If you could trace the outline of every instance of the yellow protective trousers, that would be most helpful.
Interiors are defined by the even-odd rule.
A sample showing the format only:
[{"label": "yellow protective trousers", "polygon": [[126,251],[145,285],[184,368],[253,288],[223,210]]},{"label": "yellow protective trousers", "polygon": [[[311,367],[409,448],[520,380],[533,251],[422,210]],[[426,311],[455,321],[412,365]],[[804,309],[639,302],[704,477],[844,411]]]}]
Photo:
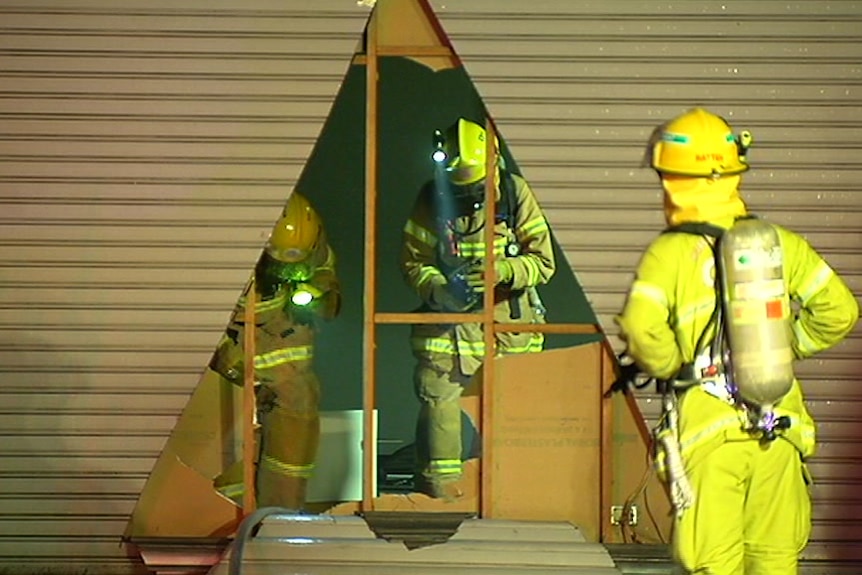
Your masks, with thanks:
[{"label": "yellow protective trousers", "polygon": [[460,479],[462,472],[462,427],[460,398],[464,387],[471,378],[460,374],[457,368],[448,372],[437,369],[421,361],[415,369],[414,378],[415,391],[420,402],[420,407],[416,429],[417,470],[422,479],[431,483],[444,483]]},{"label": "yellow protective trousers", "polygon": [[257,503],[259,507],[274,506],[297,510],[301,509],[305,501],[307,482],[312,473],[318,447],[320,434],[319,408],[320,386],[318,378],[312,370],[310,361],[285,363],[269,369],[257,370],[263,380],[258,395],[258,409],[261,427],[260,457],[256,477]]},{"label": "yellow protective trousers", "polygon": [[798,450],[789,442],[780,437],[772,442],[762,442],[757,439],[728,441],[715,448],[686,471],[695,495],[694,504],[675,521],[674,550],[677,560],[693,575],[796,575],[798,571],[798,558],[807,543],[811,527],[810,480]]}]

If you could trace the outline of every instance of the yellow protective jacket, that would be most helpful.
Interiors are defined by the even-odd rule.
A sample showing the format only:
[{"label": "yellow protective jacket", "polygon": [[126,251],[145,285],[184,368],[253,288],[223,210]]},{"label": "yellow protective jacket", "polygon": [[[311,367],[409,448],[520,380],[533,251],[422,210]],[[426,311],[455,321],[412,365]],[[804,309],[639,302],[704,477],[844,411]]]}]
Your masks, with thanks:
[{"label": "yellow protective jacket", "polygon": [[[255,352],[254,361],[257,382],[268,383],[274,376],[272,369],[286,363],[292,363],[298,367],[304,363],[310,364],[313,357],[314,334],[317,320],[333,318],[340,311],[340,285],[335,272],[335,255],[324,238],[319,243],[318,250],[308,258],[309,276],[305,282],[318,290],[321,294],[316,300],[302,308],[293,305],[289,299],[298,285],[290,282],[279,285],[274,294],[261,295],[259,284],[255,300]],[[241,384],[243,369],[243,344],[245,325],[245,310],[247,299],[244,294],[238,302],[228,327],[209,366],[231,381]]]},{"label": "yellow protective jacket", "polygon": [[[531,303],[529,289],[547,282],[553,275],[555,268],[552,240],[547,222],[531,189],[523,178],[511,174],[515,200],[513,230],[503,221],[496,222],[493,252],[497,260],[505,258],[512,264],[513,278],[511,284],[495,288],[495,321],[503,323],[544,323],[544,317]],[[434,184],[430,182],[423,187],[403,231],[401,266],[406,281],[424,302],[429,302],[434,285],[446,282],[440,242],[444,241],[455,257],[462,260],[482,258],[485,254],[483,209],[442,224],[438,223]],[[454,325],[413,325],[411,340],[414,354],[443,371],[452,371],[457,356],[462,374],[471,375],[479,368],[484,354],[483,330],[480,322]],[[541,352],[544,336],[538,333],[500,333],[496,335],[497,353]],[[522,313],[519,319],[511,319],[510,298],[513,294]],[[508,244],[518,244],[520,254],[513,257],[504,254]]]},{"label": "yellow protective jacket", "polygon": [[[656,238],[643,255],[622,313],[617,319],[621,338],[627,343],[627,352],[647,374],[662,379],[672,379],[683,364],[693,362],[698,338],[707,326],[716,302],[712,242],[701,236],[684,233],[666,233]],[[782,249],[784,278],[791,300],[799,306],[792,320],[793,348],[796,358],[805,358],[833,346],[846,336],[858,319],[858,305],[853,295],[842,280],[800,235],[776,225]],[[690,466],[724,441],[750,438],[740,409],[708,393],[698,386],[684,392],[679,405],[679,438],[683,459]],[[815,446],[814,423],[803,402],[803,395],[798,381],[794,381],[792,389],[775,408],[776,414],[791,417],[791,427],[782,433],[806,458],[814,453]],[[720,226],[727,228],[730,222]]]}]

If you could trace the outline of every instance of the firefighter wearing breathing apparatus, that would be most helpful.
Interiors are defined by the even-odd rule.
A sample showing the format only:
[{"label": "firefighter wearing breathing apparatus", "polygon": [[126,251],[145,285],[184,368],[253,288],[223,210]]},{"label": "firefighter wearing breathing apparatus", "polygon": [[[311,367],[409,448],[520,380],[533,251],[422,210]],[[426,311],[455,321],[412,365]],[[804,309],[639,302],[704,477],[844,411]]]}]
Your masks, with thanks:
[{"label": "firefighter wearing breathing apparatus", "polygon": [[[496,172],[486,177],[486,133],[483,127],[462,117],[446,130],[434,132],[432,155],[436,175],[422,187],[403,232],[401,267],[406,281],[424,303],[421,311],[468,312],[482,308],[485,209],[484,204],[486,180],[495,185],[497,206],[494,227],[493,267],[496,284],[494,289],[495,321],[509,323],[544,323],[544,310],[535,287],[550,280],[556,267],[549,228],[531,189],[523,178],[504,169],[502,157],[498,155]],[[481,366],[485,350],[481,322],[452,325],[421,324],[412,326],[411,343],[417,362],[413,381],[420,405],[416,434],[417,466],[416,489],[433,497],[452,498],[461,494],[455,483],[462,475],[461,409],[459,400],[463,389]],[[542,351],[544,339],[541,333],[500,333],[496,335],[496,354],[506,354]]]},{"label": "firefighter wearing breathing apparatus", "polygon": [[815,427],[803,401],[802,387],[793,375],[793,360],[807,358],[840,342],[858,321],[858,304],[843,281],[799,234],[749,215],[739,193],[741,174],[749,168],[746,155],[752,137],[746,131],[736,136],[724,119],[697,107],[656,129],[650,148],[651,165],[658,173],[664,193],[664,213],[669,228],[654,240],[643,255],[618,322],[627,353],[644,373],[661,381],[664,394],[663,417],[656,431],[656,463],[660,476],[667,481],[675,509],[674,550],[677,561],[690,572],[717,575],[788,575],[797,573],[797,560],[810,534],[810,479],[804,462],[815,450]]},{"label": "firefighter wearing breathing apparatus", "polygon": [[[303,195],[292,192],[281,218],[277,221],[255,270],[255,357],[256,413],[259,424],[259,444],[256,477],[256,494],[258,507],[272,506],[295,510],[302,509],[305,499],[307,481],[312,472],[319,440],[319,410],[320,385],[312,364],[315,331],[320,321],[334,318],[340,310],[340,288],[335,272],[335,255],[328,244],[319,216]],[[210,364],[212,369],[237,385],[243,385],[243,337],[246,296],[242,296],[239,301],[226,332]],[[241,461],[215,479],[215,486],[222,494],[240,501],[243,487]]]}]

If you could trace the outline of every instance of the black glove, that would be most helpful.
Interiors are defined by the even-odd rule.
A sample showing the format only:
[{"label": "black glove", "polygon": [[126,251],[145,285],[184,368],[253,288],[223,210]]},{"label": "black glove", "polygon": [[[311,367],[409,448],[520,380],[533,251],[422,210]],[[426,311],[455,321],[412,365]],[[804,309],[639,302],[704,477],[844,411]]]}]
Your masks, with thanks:
[{"label": "black glove", "polygon": [[645,386],[643,382],[644,374],[635,362],[629,357],[625,355],[618,356],[619,366],[618,377],[604,394],[605,397],[609,397],[615,392],[625,392],[632,388],[639,388]]}]

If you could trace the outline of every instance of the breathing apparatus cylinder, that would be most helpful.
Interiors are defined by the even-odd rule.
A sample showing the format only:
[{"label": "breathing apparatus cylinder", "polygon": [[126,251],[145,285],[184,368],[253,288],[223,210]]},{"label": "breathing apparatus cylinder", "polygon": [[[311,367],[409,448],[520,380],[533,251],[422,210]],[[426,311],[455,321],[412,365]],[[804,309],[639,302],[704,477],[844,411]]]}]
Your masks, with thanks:
[{"label": "breathing apparatus cylinder", "polygon": [[760,408],[762,412],[769,412],[790,391],[794,378],[791,339],[790,303],[783,276],[782,250],[776,228],[758,218],[744,218],[737,221],[721,238],[719,246],[720,268],[722,279],[725,326],[730,353],[732,382],[737,394],[744,402]]}]

